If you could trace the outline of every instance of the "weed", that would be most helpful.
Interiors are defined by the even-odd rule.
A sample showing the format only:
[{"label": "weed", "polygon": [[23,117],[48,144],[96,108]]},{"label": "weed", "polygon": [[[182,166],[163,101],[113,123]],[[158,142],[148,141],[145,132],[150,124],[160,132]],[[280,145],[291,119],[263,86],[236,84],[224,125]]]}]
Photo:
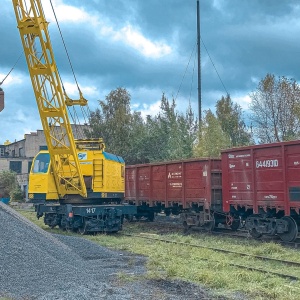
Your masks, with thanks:
[{"label": "weed", "polygon": [[[278,299],[290,300],[299,299],[300,283],[290,281],[274,275],[238,268],[231,265],[232,263],[266,270],[293,275],[300,277],[300,272],[299,268],[285,265],[281,263],[260,260],[235,254],[226,254],[206,248],[197,248],[185,245],[181,245],[126,236],[118,235],[106,235],[87,236],[83,237],[110,248],[129,251],[136,254],[148,256],[146,279],[166,279],[175,278],[203,285],[215,290],[217,294],[223,294],[233,298],[237,295],[243,295],[252,299]],[[216,237],[199,233],[187,236],[171,234],[164,234],[163,238],[173,241],[200,245],[204,247],[212,247],[255,255],[259,255],[300,262],[299,250],[289,249],[274,243],[263,243],[253,240],[243,240],[220,236]],[[125,233],[141,234],[150,236],[154,234],[160,238],[159,233],[152,224],[126,223],[123,228]],[[41,220],[37,221],[33,212],[20,212],[45,230],[45,226]],[[127,274],[119,274],[120,279],[132,280]],[[134,264],[133,260],[130,264]]]}]

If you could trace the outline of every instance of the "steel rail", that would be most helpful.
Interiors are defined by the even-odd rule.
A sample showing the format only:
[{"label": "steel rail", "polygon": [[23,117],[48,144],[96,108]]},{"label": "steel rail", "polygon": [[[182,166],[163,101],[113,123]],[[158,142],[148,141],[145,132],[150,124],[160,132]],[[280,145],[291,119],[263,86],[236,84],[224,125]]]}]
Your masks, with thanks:
[{"label": "steel rail", "polygon": [[[140,238],[162,242],[187,246],[191,247],[207,249],[211,250],[225,253],[232,254],[254,258],[266,261],[270,261],[274,262],[283,263],[291,266],[295,266],[299,267],[300,266],[300,262],[298,262],[283,260],[255,255],[248,254],[219,248],[217,248],[189,243],[179,242],[163,239],[152,237],[147,236],[122,233],[120,233],[120,235],[133,237]],[[240,268],[248,269],[248,270],[261,272],[270,274],[285,278],[288,278],[292,280],[300,280],[300,277],[292,275],[275,272],[258,268],[251,267],[232,263],[227,263],[231,266],[234,266]],[[209,261],[209,259],[203,259],[201,260],[205,260]],[[220,261],[214,261],[217,262],[222,262]]]},{"label": "steel rail", "polygon": [[[204,229],[200,228],[190,228],[183,233],[188,234],[192,232],[199,233],[204,233],[210,235],[221,235],[225,237],[236,238],[247,239],[264,242],[264,243],[269,242],[273,242],[280,245],[291,248],[300,249],[300,243],[295,241],[293,242],[285,242],[281,240],[277,240],[273,237],[267,236],[263,237],[260,239],[256,239],[249,234],[247,230],[242,230],[232,231],[231,229],[225,228],[216,228],[212,231],[208,231]],[[180,229],[180,225],[183,230],[185,229],[178,223],[159,221],[158,222],[154,222],[154,224],[167,226],[166,225],[167,223],[170,227],[172,226],[177,229]],[[266,239],[264,238],[269,238],[270,239]]]}]

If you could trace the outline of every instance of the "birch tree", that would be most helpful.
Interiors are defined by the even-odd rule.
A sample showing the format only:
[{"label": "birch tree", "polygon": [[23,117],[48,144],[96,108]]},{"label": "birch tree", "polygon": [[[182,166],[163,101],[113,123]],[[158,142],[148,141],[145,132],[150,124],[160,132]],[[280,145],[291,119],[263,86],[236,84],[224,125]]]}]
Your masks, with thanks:
[{"label": "birch tree", "polygon": [[283,76],[276,79],[275,75],[267,74],[265,78],[261,80],[256,90],[250,95],[251,99],[250,109],[252,110],[252,114],[251,118],[253,122],[253,129],[255,136],[259,141],[261,143],[267,143],[285,141],[300,138],[299,106],[300,108],[300,88],[297,82],[293,79],[289,79]]}]

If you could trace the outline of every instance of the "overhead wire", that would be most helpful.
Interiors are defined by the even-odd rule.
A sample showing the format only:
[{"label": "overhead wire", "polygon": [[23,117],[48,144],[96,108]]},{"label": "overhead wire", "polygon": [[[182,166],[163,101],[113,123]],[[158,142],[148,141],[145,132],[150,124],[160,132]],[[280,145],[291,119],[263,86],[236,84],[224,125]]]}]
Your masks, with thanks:
[{"label": "overhead wire", "polygon": [[187,65],[185,71],[181,80],[181,82],[178,89],[176,96],[174,100],[176,100],[180,91],[182,84],[187,72],[190,62],[196,47],[196,43],[195,43],[191,54]]},{"label": "overhead wire", "polygon": [[0,83],[0,87],[1,86],[13,70],[17,64],[23,54],[23,51],[22,51],[17,60],[11,69],[8,73]]},{"label": "overhead wire", "polygon": [[[80,95],[81,95],[81,91],[78,83],[72,63],[67,48],[61,29],[56,15],[52,1],[53,0],[50,0],[50,2],[55,19],[60,35],[63,44],[69,63],[75,82]],[[68,111],[71,118],[75,126],[75,130],[78,136],[82,136],[82,138],[85,136],[83,128],[76,128],[79,127],[75,125],[80,125],[80,119],[74,106],[73,107],[73,114],[68,106]],[[81,106],[81,110],[85,125],[89,124],[89,120],[91,112],[89,108],[88,104],[85,106],[86,110]],[[59,70],[58,72],[62,86],[62,87],[65,93],[65,90],[61,76]]]},{"label": "overhead wire", "polygon": [[211,57],[205,44],[202,38],[200,37],[202,43],[204,47],[211,62],[214,68],[221,83],[226,93],[226,95],[230,95],[229,94],[222,80],[216,67]]},{"label": "overhead wire", "polygon": [[[192,88],[194,79],[196,62],[196,54],[195,47],[197,43],[195,43],[195,44],[190,57],[184,73],[179,87],[176,95],[175,100],[176,100],[180,91],[182,84],[187,72],[187,70],[190,64],[191,59],[195,50],[195,57],[193,70],[192,74],[192,80],[191,84],[189,101],[191,100]],[[202,38],[200,37],[202,43],[209,58],[219,79],[226,93],[226,95],[229,95],[228,90],[227,90],[223,81],[217,69],[209,52]]]},{"label": "overhead wire", "polygon": [[56,22],[58,28],[62,41],[62,42],[64,46],[67,57],[72,71],[74,78],[75,81],[78,89],[80,92],[80,88],[78,83],[77,80],[73,67],[68,51],[66,45],[65,41],[63,37],[61,29],[59,24],[58,21],[54,8],[52,2],[52,0],[50,0],[50,2],[52,9]]},{"label": "overhead wire", "polygon": [[196,66],[196,58],[197,60],[196,50],[195,52],[194,65],[192,75],[192,79],[191,84],[190,91],[189,104],[191,101],[192,91],[194,79],[195,70]]}]

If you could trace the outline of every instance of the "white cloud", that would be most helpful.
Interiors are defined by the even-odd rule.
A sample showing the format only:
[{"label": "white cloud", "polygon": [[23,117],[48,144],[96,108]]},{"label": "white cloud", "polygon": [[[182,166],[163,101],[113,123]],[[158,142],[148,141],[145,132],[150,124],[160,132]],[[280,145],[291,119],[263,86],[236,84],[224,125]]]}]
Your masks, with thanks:
[{"label": "white cloud", "polygon": [[222,0],[213,0],[213,7],[217,9],[217,10],[221,10],[222,8]]},{"label": "white cloud", "polygon": [[251,102],[251,99],[249,95],[242,95],[233,97],[232,96],[232,100],[238,104],[240,105],[243,110],[249,110],[249,106]]},{"label": "white cloud", "polygon": [[[94,15],[87,12],[82,8],[78,8],[73,6],[63,4],[63,0],[52,1],[55,8],[55,12],[59,23],[62,22],[84,22],[88,21],[100,35],[115,41],[120,41],[139,52],[146,57],[153,58],[160,58],[171,53],[173,48],[161,41],[153,41],[143,35],[139,29],[130,24],[128,24],[120,28],[116,25],[111,23],[109,19],[100,15]],[[54,23],[56,22],[52,10],[50,3],[46,2],[44,4],[44,9],[47,20]]]},{"label": "white cloud", "polygon": [[[11,74],[7,76],[8,72],[7,74],[1,73],[0,74],[0,84],[4,79],[3,85],[1,86],[4,90],[5,86],[8,86],[14,84],[14,85],[23,83],[23,77],[17,74],[15,74],[11,73]],[[9,73],[9,70],[8,71]]]},{"label": "white cloud", "polygon": [[[87,21],[91,19],[91,15],[88,13],[82,8],[69,5],[65,5],[62,0],[56,0],[52,1],[55,13],[57,18],[59,22],[83,22]],[[46,1],[47,2],[43,2],[43,6],[46,19],[50,22],[56,22],[50,2]]]},{"label": "white cloud", "polygon": [[138,30],[133,28],[130,24],[124,27],[114,35],[117,40],[121,40],[124,42],[128,45],[137,50],[145,56],[148,57],[159,58],[166,55],[170,54],[172,50],[170,46],[167,45],[162,42],[154,42],[148,39],[141,34]]},{"label": "white cloud", "polygon": [[[77,86],[75,83],[65,82],[64,81],[64,86],[68,96],[73,97],[79,97],[79,94]],[[98,95],[98,91],[96,87],[94,86],[84,86],[80,85],[80,89],[83,94],[83,95],[86,99],[89,96],[93,96]]]},{"label": "white cloud", "polygon": [[119,29],[114,28],[114,27],[107,19],[106,22],[98,22],[98,25],[96,27],[100,28],[99,31],[100,35],[110,39],[114,41],[121,41],[126,45],[136,50],[140,53],[146,57],[153,58],[160,58],[164,56],[168,55],[172,52],[172,48],[168,45],[162,41],[153,41],[147,38],[142,34],[138,28],[136,28],[130,24],[125,25]]},{"label": "white cloud", "polygon": [[142,104],[138,107],[140,112],[141,112],[141,115],[145,120],[148,114],[149,115],[153,116],[158,114],[160,110],[160,107],[161,101],[157,101],[149,105],[144,103]]}]

